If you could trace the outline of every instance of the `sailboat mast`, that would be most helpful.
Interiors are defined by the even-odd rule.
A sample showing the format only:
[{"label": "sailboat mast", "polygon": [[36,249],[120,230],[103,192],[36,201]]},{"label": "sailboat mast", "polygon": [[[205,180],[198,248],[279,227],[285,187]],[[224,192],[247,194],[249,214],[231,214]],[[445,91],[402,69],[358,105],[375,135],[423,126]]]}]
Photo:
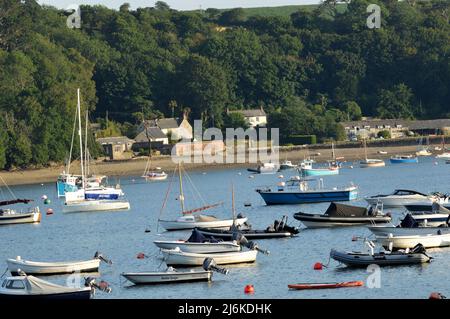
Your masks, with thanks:
[{"label": "sailboat mast", "polygon": [[84,147],[85,147],[84,151],[85,157],[85,173],[87,177],[89,175],[88,160],[88,151],[87,147],[88,135],[88,112],[86,109],[85,124],[85,143]]},{"label": "sailboat mast", "polygon": [[74,120],[72,134],[70,151],[69,153],[69,157],[67,165],[67,174],[70,174],[70,169],[72,157],[73,148],[75,136],[76,127],[78,110],[77,109],[75,115]]},{"label": "sailboat mast", "polygon": [[80,146],[80,155],[81,167],[82,183],[83,189],[85,186],[84,165],[83,152],[82,134],[81,119],[81,115],[80,96],[80,90],[78,87],[77,92],[77,101],[78,121],[78,131]]},{"label": "sailboat mast", "polygon": [[181,167],[181,163],[179,163],[178,171],[179,173],[179,182],[180,192],[180,196],[181,212],[183,213],[185,211],[184,204],[184,200],[183,187],[182,182]]},{"label": "sailboat mast", "polygon": [[367,162],[367,143],[365,138],[364,140],[364,145],[365,159]]}]

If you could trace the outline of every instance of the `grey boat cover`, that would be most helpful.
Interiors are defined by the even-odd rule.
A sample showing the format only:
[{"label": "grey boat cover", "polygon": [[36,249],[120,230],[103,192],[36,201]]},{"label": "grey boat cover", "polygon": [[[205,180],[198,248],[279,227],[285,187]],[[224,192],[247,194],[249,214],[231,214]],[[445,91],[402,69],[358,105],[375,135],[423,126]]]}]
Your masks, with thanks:
[{"label": "grey boat cover", "polygon": [[26,276],[25,280],[27,283],[27,287],[28,293],[33,295],[38,294],[38,295],[43,294],[51,294],[68,293],[77,292],[86,289],[82,288],[66,287],[51,283],[40,279],[33,276]]},{"label": "grey boat cover", "polygon": [[419,226],[417,222],[413,217],[412,215],[408,213],[401,222],[399,226],[396,227],[407,228],[416,228]]},{"label": "grey boat cover", "polygon": [[357,217],[368,216],[369,212],[366,208],[335,203],[333,203],[335,202],[331,203],[324,215],[332,217]]},{"label": "grey boat cover", "polygon": [[213,237],[209,238],[210,237],[206,237],[195,228],[192,232],[192,233],[187,242],[198,243],[210,242],[213,243],[218,243],[219,241]]},{"label": "grey boat cover", "polygon": [[450,210],[448,209],[436,202],[433,202],[432,207],[432,211],[433,213],[450,214]]}]

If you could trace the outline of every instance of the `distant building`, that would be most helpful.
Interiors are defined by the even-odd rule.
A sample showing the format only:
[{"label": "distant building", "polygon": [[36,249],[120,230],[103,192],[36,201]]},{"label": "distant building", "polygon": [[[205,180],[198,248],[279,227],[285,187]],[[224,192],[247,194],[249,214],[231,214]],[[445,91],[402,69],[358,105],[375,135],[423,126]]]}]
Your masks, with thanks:
[{"label": "distant building", "polygon": [[163,133],[169,138],[174,141],[178,141],[182,139],[191,140],[193,136],[193,129],[187,119],[187,116],[183,116],[183,119],[175,118],[167,118],[151,120],[147,120],[140,124],[137,129],[138,134],[144,131],[144,127],[156,127],[160,128]]},{"label": "distant building", "polygon": [[149,127],[143,130],[135,136],[135,142],[133,145],[133,150],[138,150],[142,148],[149,148],[149,141],[150,139],[152,149],[157,149],[161,148],[165,145],[169,144],[169,140],[166,134],[158,127]]},{"label": "distant building", "polygon": [[111,160],[120,160],[130,158],[132,154],[130,152],[135,141],[124,136],[118,137],[112,137],[100,138],[96,139],[97,143],[98,143],[102,146],[105,153]]},{"label": "distant building", "polygon": [[358,121],[341,122],[342,125],[349,139],[355,138],[365,138],[376,137],[379,132],[387,130],[391,133],[391,137],[394,138],[402,137],[406,135],[410,132],[422,135],[433,135],[450,133],[450,119],[420,120],[414,121],[410,120],[392,119],[381,119],[363,118],[362,120]]},{"label": "distant building", "polygon": [[254,128],[258,126],[262,127],[267,125],[267,116],[265,112],[261,106],[260,109],[237,110],[233,110],[231,111],[227,110],[227,113],[238,113],[242,114],[250,126],[250,127]]}]

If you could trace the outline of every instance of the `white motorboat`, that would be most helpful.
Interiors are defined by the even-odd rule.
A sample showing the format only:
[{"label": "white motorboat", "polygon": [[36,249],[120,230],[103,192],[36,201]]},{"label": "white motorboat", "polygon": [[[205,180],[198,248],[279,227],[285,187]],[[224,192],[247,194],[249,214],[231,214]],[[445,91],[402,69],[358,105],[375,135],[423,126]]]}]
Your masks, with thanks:
[{"label": "white motorboat", "polygon": [[418,244],[422,244],[425,248],[446,247],[450,246],[450,232],[444,233],[438,231],[436,233],[432,234],[411,235],[399,236],[395,236],[391,234],[387,235],[380,236],[376,236],[376,240],[384,247],[391,249],[400,249],[413,248]]},{"label": "white motorboat", "polygon": [[12,276],[4,278],[0,287],[0,299],[90,299],[91,297],[92,287],[82,287],[78,288],[74,287],[69,287],[57,285],[49,282],[21,272],[21,276]]},{"label": "white motorboat", "polygon": [[437,157],[435,158],[439,159],[450,160],[450,152],[444,152],[435,156]]},{"label": "white motorboat", "polygon": [[439,200],[440,198],[439,196],[431,194],[432,195],[428,195],[415,191],[411,190],[397,189],[393,193],[385,195],[377,195],[363,198],[371,205],[376,205],[380,203],[383,204],[383,207],[402,207],[405,205],[418,202],[427,202],[431,204],[435,201]]},{"label": "white motorboat", "polygon": [[107,211],[126,210],[130,210],[130,205],[128,201],[122,200],[85,200],[81,201],[66,202],[61,210],[65,213],[86,212]]},{"label": "white motorboat", "polygon": [[260,174],[273,174],[277,172],[279,170],[280,166],[279,164],[271,162],[266,162],[268,163],[263,163],[259,165],[255,168],[248,168],[247,171]]},{"label": "white motorboat", "polygon": [[241,250],[241,246],[233,242],[225,242],[227,241],[219,242],[204,242],[198,243],[179,240],[174,241],[154,241],[154,244],[158,247],[162,249],[176,249],[178,246],[180,250],[184,252],[201,253],[206,253],[237,252]]},{"label": "white motorboat", "polygon": [[196,270],[192,269],[189,271],[179,271],[169,266],[165,272],[149,272],[127,273],[122,273],[121,275],[130,281],[135,284],[157,284],[178,283],[182,282],[205,281],[212,281],[213,271],[215,271],[224,274],[228,274],[228,270],[221,268],[217,267],[215,261],[211,258],[207,258],[203,260],[203,270]]},{"label": "white motorboat", "polygon": [[79,272],[97,272],[101,261],[105,262],[110,263],[103,255],[96,253],[93,259],[82,261],[54,262],[39,262],[24,260],[19,256],[14,259],[6,259],[9,271],[13,274],[18,274],[21,270],[28,274],[43,275],[48,275],[68,273]]},{"label": "white motorboat", "polygon": [[198,266],[203,264],[204,259],[208,257],[214,259],[216,263],[220,265],[227,264],[247,263],[251,263],[255,262],[258,252],[257,250],[249,250],[236,252],[216,253],[203,254],[183,252],[179,249],[167,250],[163,249],[162,252],[164,256],[164,260],[167,265],[190,266]]},{"label": "white motorboat", "polygon": [[297,168],[297,166],[290,161],[288,160],[283,161],[280,165],[279,171],[280,170],[285,170]]},{"label": "white motorboat", "polygon": [[142,176],[146,181],[162,181],[167,179],[168,175],[167,173],[163,172],[156,172],[150,171],[152,172],[146,172],[146,174]]}]

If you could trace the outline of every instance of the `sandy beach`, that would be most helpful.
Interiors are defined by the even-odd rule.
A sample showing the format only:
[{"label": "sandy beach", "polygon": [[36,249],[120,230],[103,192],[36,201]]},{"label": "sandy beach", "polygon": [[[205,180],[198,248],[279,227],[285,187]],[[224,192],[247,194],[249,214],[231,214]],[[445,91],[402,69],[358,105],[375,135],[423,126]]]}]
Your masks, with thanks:
[{"label": "sandy beach", "polygon": [[[1,171],[0,175],[8,185],[17,185],[43,183],[56,181],[58,175],[66,169],[62,165],[39,169],[31,169],[11,171]],[[133,160],[112,162],[108,161],[99,161],[90,165],[91,173],[110,176],[140,176],[143,172],[147,163],[147,158],[138,158]],[[409,154],[414,153],[417,149],[417,145],[410,145],[408,146],[397,146],[367,147],[367,153],[369,158],[388,158],[395,154]],[[244,168],[256,166],[254,163],[237,163],[233,164],[215,163],[188,163],[184,164],[185,170],[205,170],[233,168],[240,167]],[[338,148],[336,151],[336,157],[343,157],[345,161],[354,161],[364,158],[364,152],[363,148]],[[293,150],[280,150],[279,157],[281,162],[286,159],[295,163],[307,157],[308,151],[304,149],[301,150],[295,149]],[[167,172],[173,170],[177,164],[173,161],[169,155],[165,157],[155,157],[152,161],[152,167],[160,167]],[[309,155],[320,153],[314,157],[317,162],[322,162],[331,159],[331,148],[309,150]],[[72,163],[71,171],[75,173],[80,171],[79,163]],[[377,154],[381,150],[388,153],[384,155]]]}]

